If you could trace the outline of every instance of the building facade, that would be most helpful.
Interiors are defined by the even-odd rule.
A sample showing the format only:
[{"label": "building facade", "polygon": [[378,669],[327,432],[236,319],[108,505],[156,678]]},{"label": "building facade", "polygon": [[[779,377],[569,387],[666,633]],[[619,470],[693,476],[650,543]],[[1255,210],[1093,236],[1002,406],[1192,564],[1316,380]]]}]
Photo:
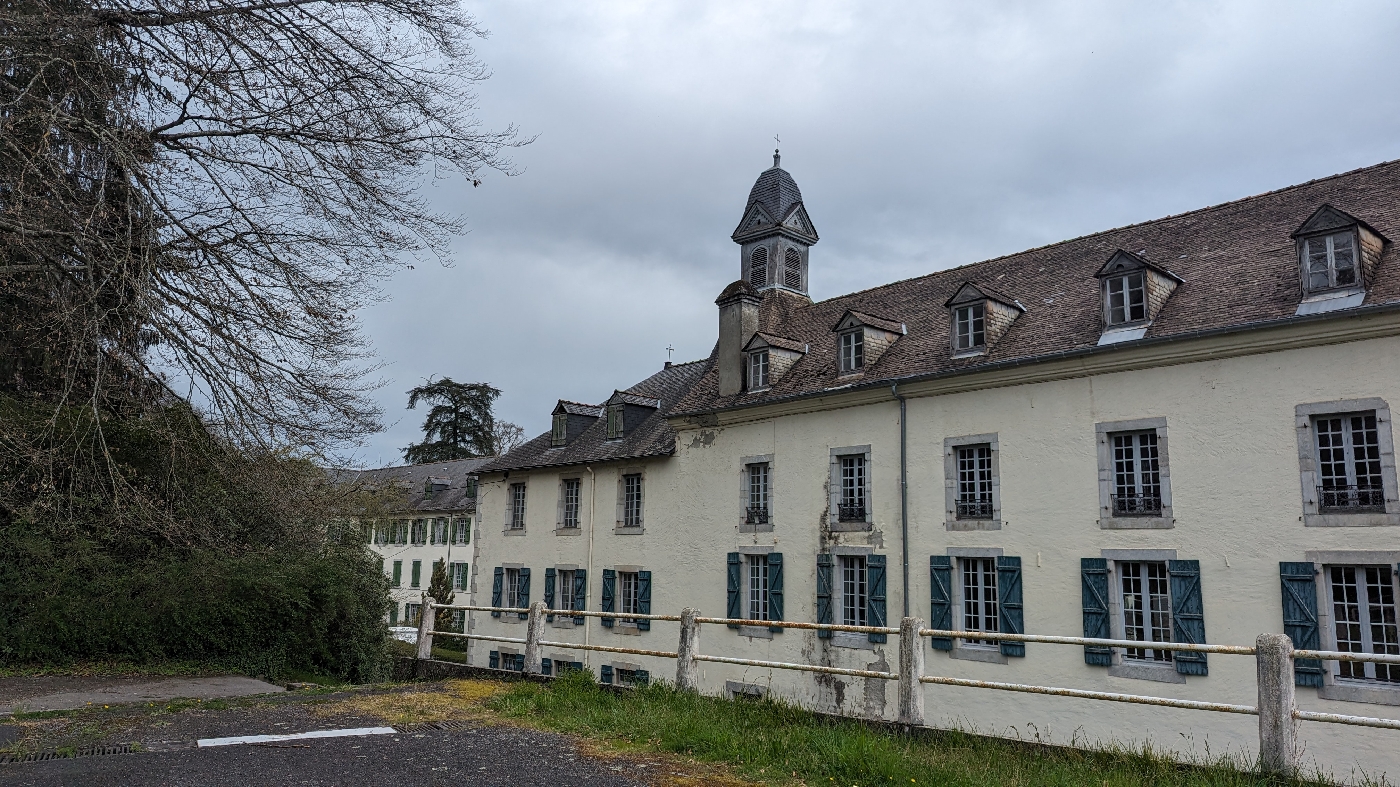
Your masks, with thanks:
[{"label": "building facade", "polygon": [[[601,406],[559,405],[552,432],[482,468],[481,511],[502,520],[482,530],[476,602],[676,613],[684,607],[754,622],[737,628],[704,627],[703,653],[886,671],[898,664],[895,638],[771,629],[770,619],[894,626],[906,614],[945,630],[1075,635],[1141,641],[1141,648],[1092,648],[935,638],[925,645],[927,674],[1246,704],[1256,701],[1253,658],[1166,652],[1151,643],[1167,641],[1251,645],[1260,632],[1285,632],[1301,647],[1400,654],[1395,601],[1400,564],[1400,511],[1389,403],[1400,397],[1400,266],[1390,239],[1400,237],[1400,163],[1389,163],[1173,217],[1126,227],[820,302],[807,298],[808,255],[818,238],[795,183],[776,163],[756,182],[736,233],[742,277],[720,294],[717,349],[705,361],[673,367],[675,391],[620,391]],[[929,724],[1063,743],[1148,743],[1186,756],[1255,755],[1258,730],[1250,717],[943,686],[926,686]],[[777,694],[832,713],[893,717],[895,688],[886,682],[711,664],[703,672],[707,691]],[[1302,661],[1296,675],[1300,709],[1400,718],[1400,667]],[[1303,723],[1304,756],[1338,776],[1400,772],[1400,747],[1393,731]],[[557,615],[551,638],[674,650],[675,624],[605,626]],[[672,674],[673,660],[546,652],[618,683]],[[482,642],[472,662],[510,668],[518,656]],[[518,620],[477,616],[476,632],[524,631]],[[650,396],[656,407],[628,420],[632,399]],[[629,425],[650,435],[633,443]]]}]

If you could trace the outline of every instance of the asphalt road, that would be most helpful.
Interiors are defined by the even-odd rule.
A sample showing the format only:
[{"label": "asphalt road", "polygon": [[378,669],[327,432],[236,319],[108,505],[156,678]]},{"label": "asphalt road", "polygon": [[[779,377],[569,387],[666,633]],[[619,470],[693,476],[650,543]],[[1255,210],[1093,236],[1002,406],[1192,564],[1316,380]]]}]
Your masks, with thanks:
[{"label": "asphalt road", "polygon": [[506,727],[484,727],[459,731],[434,731],[381,735],[122,754],[0,765],[0,785],[7,787],[216,787],[224,785],[303,785],[347,787],[355,785],[406,787],[467,787],[507,785],[548,785],[552,787],[640,787],[647,783],[647,765],[623,760],[598,761],[580,755],[566,737]]}]

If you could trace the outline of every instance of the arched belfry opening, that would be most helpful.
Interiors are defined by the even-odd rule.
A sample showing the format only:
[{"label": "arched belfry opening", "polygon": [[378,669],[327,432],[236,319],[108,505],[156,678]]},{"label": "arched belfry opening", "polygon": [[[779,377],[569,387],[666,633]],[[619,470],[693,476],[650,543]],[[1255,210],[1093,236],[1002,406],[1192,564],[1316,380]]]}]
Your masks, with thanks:
[{"label": "arched belfry opening", "polygon": [[741,279],[760,291],[779,289],[809,296],[809,249],[820,239],[803,204],[800,190],[791,175],[780,166],[780,153],[775,149],[772,167],[762,172],[752,187],[740,223],[731,237],[741,248]]}]

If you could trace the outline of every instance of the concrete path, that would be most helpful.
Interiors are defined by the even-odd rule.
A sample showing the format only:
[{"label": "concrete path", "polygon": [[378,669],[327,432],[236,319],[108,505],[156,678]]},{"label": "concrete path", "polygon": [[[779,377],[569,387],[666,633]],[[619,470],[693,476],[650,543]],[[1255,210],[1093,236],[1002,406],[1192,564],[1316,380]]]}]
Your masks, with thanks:
[{"label": "concrete path", "polygon": [[257,679],[239,676],[225,676],[198,678],[149,678],[47,676],[0,678],[0,717],[20,711],[28,712],[77,709],[90,705],[112,705],[132,703],[162,702],[178,698],[201,699],[229,698],[286,691],[283,687]]}]

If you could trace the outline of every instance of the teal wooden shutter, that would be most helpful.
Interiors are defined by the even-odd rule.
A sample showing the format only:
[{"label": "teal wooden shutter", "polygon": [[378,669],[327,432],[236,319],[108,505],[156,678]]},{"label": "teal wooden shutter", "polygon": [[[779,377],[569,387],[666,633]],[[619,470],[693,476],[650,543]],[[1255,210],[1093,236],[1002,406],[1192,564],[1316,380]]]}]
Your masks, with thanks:
[{"label": "teal wooden shutter", "polygon": [[649,671],[639,669],[634,672],[633,686],[642,687],[649,685]]},{"label": "teal wooden shutter", "polygon": [[392,578],[394,587],[400,587],[402,582],[402,560],[397,560],[393,562],[393,576]]},{"label": "teal wooden shutter", "polygon": [[[784,621],[783,599],[784,591],[783,562],[781,553],[771,553],[767,556],[768,574],[768,616],[770,621]],[[783,628],[770,626],[770,631],[779,632]]]},{"label": "teal wooden shutter", "polygon": [[[603,569],[602,600],[602,612],[615,613],[616,571],[612,569]],[[612,628],[614,624],[614,618],[601,618],[601,622],[604,627]]]},{"label": "teal wooden shutter", "polygon": [[[651,614],[652,571],[638,571],[638,612],[642,614]],[[650,630],[651,620],[637,619],[635,622],[639,631],[646,631]]]},{"label": "teal wooden shutter", "polygon": [[[528,607],[529,605],[531,571],[527,566],[519,570],[519,602],[520,607]],[[528,613],[522,612],[518,614],[519,619],[524,620],[528,619]]]},{"label": "teal wooden shutter", "polygon": [[[886,626],[886,592],[887,584],[886,555],[870,555],[867,559],[867,614],[869,626],[882,627]],[[887,635],[883,633],[871,633],[867,635],[869,642],[878,644],[887,642]]]},{"label": "teal wooden shutter", "polygon": [[[1316,568],[1313,562],[1280,562],[1280,570],[1284,629],[1296,649],[1320,649],[1320,636],[1315,578]],[[1295,663],[1295,685],[1319,688],[1323,683],[1323,663],[1318,659],[1297,659]]]},{"label": "teal wooden shutter", "polygon": [[[1173,611],[1173,637],[1175,641],[1193,644],[1204,644],[1206,640],[1199,561],[1193,560],[1169,560],[1168,570]],[[1174,657],[1177,672],[1186,675],[1208,675],[1207,653],[1176,651]]]},{"label": "teal wooden shutter", "polygon": [[[600,668],[600,683],[611,685],[613,682],[613,667],[610,665],[602,665]],[[607,581],[605,575],[605,587]]]},{"label": "teal wooden shutter", "polygon": [[[1089,638],[1110,638],[1108,597],[1109,588],[1107,562],[1104,558],[1081,558],[1081,567],[1083,621],[1084,637]],[[1111,648],[1099,646],[1085,646],[1085,663],[1097,666],[1111,666]]]},{"label": "teal wooden shutter", "polygon": [[498,669],[500,665],[500,656],[499,651],[489,651],[488,667],[492,669]]},{"label": "teal wooden shutter", "polygon": [[541,674],[545,676],[552,676],[552,661],[548,658],[541,658]]},{"label": "teal wooden shutter", "polygon": [[[1002,633],[1024,634],[1024,622],[1021,559],[1017,557],[997,556],[996,561],[998,597],[999,626]],[[1007,657],[1025,657],[1025,643],[1019,642],[1001,641],[1000,652]]]},{"label": "teal wooden shutter", "polygon": [[[491,601],[491,606],[499,608],[502,602],[503,586],[504,575],[503,568],[499,566],[494,568],[493,573],[493,581]],[[498,611],[492,611],[490,615],[496,618],[500,618],[502,613]]]},{"label": "teal wooden shutter", "polygon": [[[932,555],[930,559],[930,612],[929,627],[938,630],[952,630],[952,558],[945,555]],[[934,649],[949,651],[953,649],[953,639],[949,637],[932,637],[931,644]]]},{"label": "teal wooden shutter", "polygon": [[[742,556],[737,552],[730,552],[727,556],[727,617],[732,620],[742,619]],[[738,629],[739,623],[729,623],[728,627]]]},{"label": "teal wooden shutter", "polygon": [[389,614],[390,626],[398,626],[398,614],[397,603],[390,610]]},{"label": "teal wooden shutter", "polygon": [[422,562],[421,560],[413,560],[411,567],[411,588],[419,588],[421,584]]},{"label": "teal wooden shutter", "polygon": [[[545,583],[543,593],[543,598],[546,608],[552,610],[554,607],[556,599],[555,587],[557,574],[555,568],[551,567],[547,567],[545,573]],[[546,614],[546,622],[554,622],[554,615]]]},{"label": "teal wooden shutter", "polygon": [[[832,600],[833,574],[833,557],[827,553],[822,553],[817,556],[817,624],[832,624],[834,611]],[[818,629],[818,638],[828,639],[832,637],[833,633],[831,629]]]},{"label": "teal wooden shutter", "polygon": [[[573,610],[578,611],[582,611],[586,609],[587,576],[585,569],[576,569],[574,577]],[[572,622],[576,625],[582,625],[585,621],[584,616],[574,616]]]}]

